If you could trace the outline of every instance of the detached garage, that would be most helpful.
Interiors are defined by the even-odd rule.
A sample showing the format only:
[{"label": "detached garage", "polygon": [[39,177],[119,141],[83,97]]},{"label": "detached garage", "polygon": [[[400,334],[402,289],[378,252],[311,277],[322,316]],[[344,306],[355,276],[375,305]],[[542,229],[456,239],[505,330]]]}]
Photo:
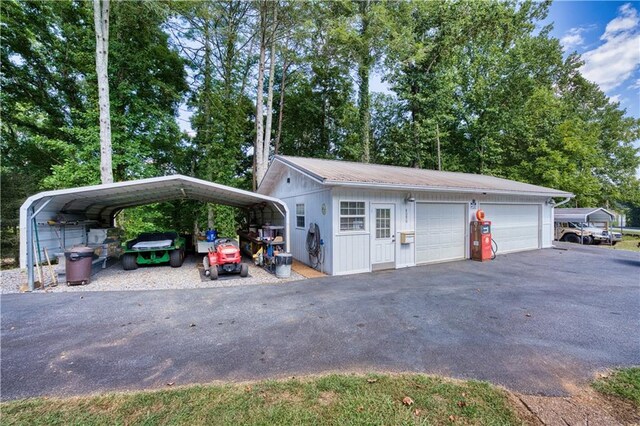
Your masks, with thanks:
[{"label": "detached garage", "polygon": [[569,200],[574,194],[549,188],[489,176],[298,157],[276,156],[258,190],[262,194],[283,200],[291,212],[296,214],[290,234],[291,250],[296,259],[329,274],[340,275],[466,259],[470,257],[470,224],[479,208],[485,212],[487,220],[492,221],[492,236],[498,248],[497,254],[551,247],[553,239],[553,220],[554,198]]}]

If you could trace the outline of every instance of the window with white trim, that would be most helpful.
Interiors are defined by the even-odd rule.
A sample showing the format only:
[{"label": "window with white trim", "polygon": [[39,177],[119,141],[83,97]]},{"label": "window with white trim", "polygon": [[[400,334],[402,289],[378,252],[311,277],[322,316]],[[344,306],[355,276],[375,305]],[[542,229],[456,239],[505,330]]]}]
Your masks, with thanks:
[{"label": "window with white trim", "polygon": [[296,227],[299,228],[305,228],[305,205],[303,204],[296,204]]},{"label": "window with white trim", "polygon": [[366,217],[365,202],[361,201],[340,201],[340,231],[364,231],[365,229]]}]

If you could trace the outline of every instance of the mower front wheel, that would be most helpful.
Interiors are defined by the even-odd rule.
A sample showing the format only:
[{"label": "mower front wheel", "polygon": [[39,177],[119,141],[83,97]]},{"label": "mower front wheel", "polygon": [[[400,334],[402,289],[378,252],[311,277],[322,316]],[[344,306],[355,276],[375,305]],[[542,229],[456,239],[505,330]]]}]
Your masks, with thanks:
[{"label": "mower front wheel", "polygon": [[170,252],[170,266],[174,268],[181,267],[184,259],[183,251],[181,249],[177,249]]},{"label": "mower front wheel", "polygon": [[248,276],[248,265],[246,264],[241,264],[240,275],[243,278]]}]

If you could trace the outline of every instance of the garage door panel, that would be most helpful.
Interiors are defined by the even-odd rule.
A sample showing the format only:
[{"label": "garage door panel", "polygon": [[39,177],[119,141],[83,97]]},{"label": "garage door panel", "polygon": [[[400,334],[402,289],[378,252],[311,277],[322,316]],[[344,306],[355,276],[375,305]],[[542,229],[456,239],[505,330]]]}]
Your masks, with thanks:
[{"label": "garage door panel", "polygon": [[485,211],[486,218],[492,222],[492,236],[498,246],[498,253],[502,253],[535,249],[539,248],[539,205],[495,204],[483,204],[481,208]]},{"label": "garage door panel", "polygon": [[461,204],[432,203],[417,203],[416,208],[416,263],[422,263],[461,259],[465,257],[465,206]]}]

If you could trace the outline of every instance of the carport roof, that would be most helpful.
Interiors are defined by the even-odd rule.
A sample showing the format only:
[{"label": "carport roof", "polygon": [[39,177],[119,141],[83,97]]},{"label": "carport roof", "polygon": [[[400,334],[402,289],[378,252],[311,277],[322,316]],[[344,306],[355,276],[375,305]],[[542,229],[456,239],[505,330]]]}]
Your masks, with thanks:
[{"label": "carport roof", "polygon": [[615,214],[603,208],[559,208],[554,210],[554,217],[556,222],[609,222],[615,220]]},{"label": "carport roof", "polygon": [[46,203],[46,210],[66,213],[83,212],[88,219],[107,220],[118,211],[125,208],[178,199],[189,199],[226,205],[242,208],[248,208],[261,205],[277,205],[276,209],[286,211],[286,206],[282,201],[275,198],[182,175],[177,174],[168,176],[65,189],[42,192],[27,199],[21,208],[33,207],[35,211]]},{"label": "carport roof", "polygon": [[450,172],[375,164],[288,156],[276,156],[259,189],[260,193],[268,193],[270,187],[275,184],[274,180],[278,178],[278,173],[269,173],[271,169],[283,164],[295,169],[324,185],[339,186],[345,186],[380,189],[394,189],[443,192],[467,192],[474,193],[481,192],[497,194],[511,194],[550,197],[574,197],[568,192],[492,176],[455,172]]}]

